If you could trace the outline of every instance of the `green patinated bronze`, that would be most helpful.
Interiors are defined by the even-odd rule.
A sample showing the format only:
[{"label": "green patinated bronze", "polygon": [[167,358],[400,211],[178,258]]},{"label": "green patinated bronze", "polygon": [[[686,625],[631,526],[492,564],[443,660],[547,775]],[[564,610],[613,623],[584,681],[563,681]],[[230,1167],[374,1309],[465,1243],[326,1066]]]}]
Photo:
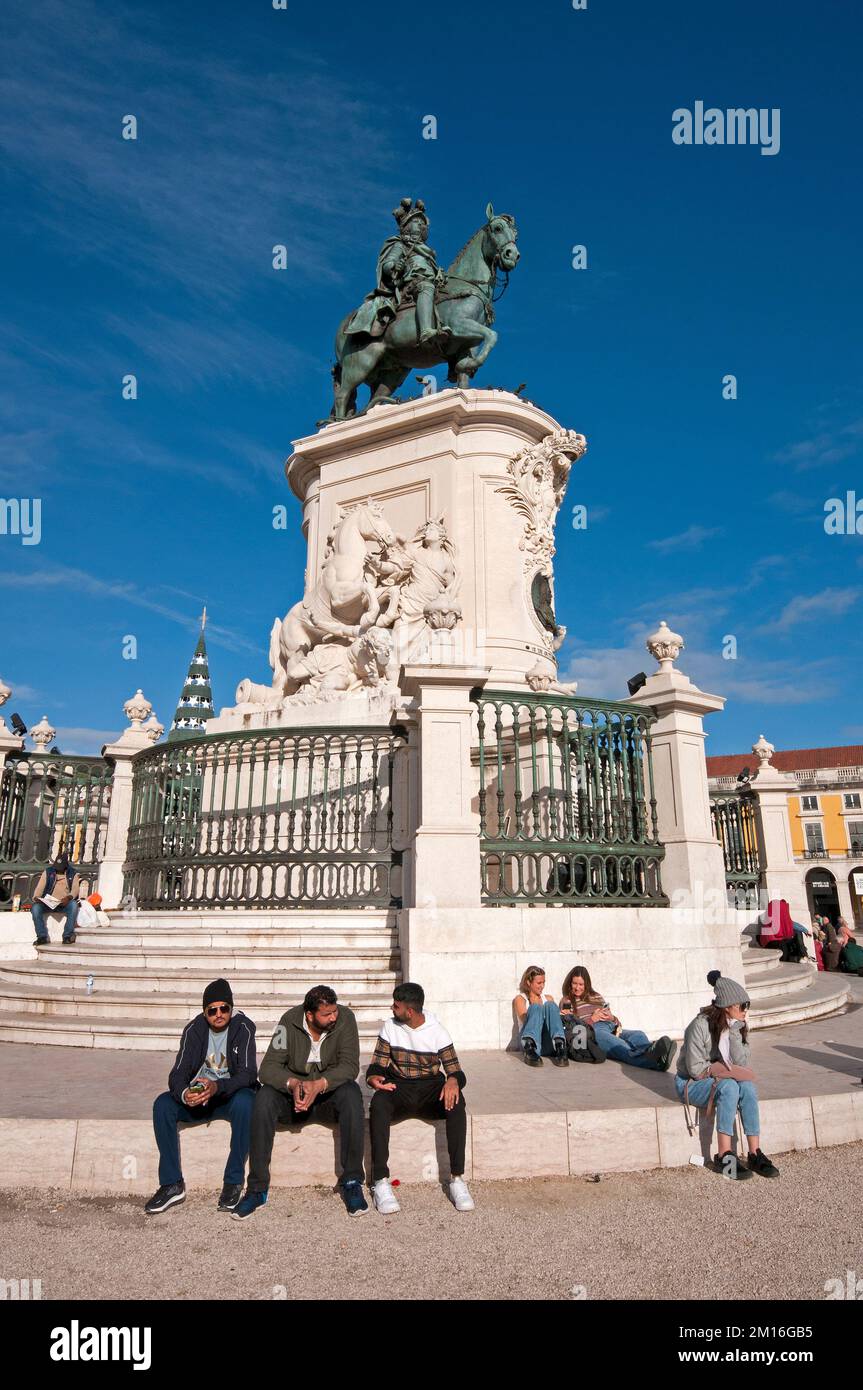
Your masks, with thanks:
[{"label": "green patinated bronze", "polygon": [[343,320],[336,337],[335,393],[331,419],[340,420],[357,414],[357,389],[364,384],[370,388],[369,406],[389,401],[412,369],[428,369],[447,362],[449,381],[467,387],[497,342],[492,305],[500,271],[507,277],[518,261],[517,228],[511,215],[496,215],[490,203],[486,210],[486,220],[445,272],[440,268],[434,251],[428,245],[429,222],[423,201],[404,198],[394,214],[399,231],[384,242],[378,257],[375,287],[358,308]]}]

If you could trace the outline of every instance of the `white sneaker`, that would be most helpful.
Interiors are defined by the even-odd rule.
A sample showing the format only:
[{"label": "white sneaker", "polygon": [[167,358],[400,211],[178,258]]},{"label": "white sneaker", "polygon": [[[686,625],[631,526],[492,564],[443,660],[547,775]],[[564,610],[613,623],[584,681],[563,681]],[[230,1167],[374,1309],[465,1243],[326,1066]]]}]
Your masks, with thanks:
[{"label": "white sneaker", "polygon": [[462,1212],[474,1211],[475,1205],[466,1183],[462,1177],[455,1177],[450,1180],[449,1187],[449,1195],[457,1211]]},{"label": "white sneaker", "polygon": [[375,1208],[381,1214],[386,1215],[395,1214],[400,1211],[400,1206],[395,1196],[389,1179],[385,1178],[373,1184],[372,1193]]}]

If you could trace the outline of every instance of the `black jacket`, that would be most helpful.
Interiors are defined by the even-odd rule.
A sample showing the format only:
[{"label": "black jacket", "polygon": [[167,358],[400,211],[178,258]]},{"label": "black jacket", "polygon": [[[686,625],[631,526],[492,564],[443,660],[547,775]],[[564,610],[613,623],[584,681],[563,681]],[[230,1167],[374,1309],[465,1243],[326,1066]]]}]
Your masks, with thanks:
[{"label": "black jacket", "polygon": [[[232,1015],[227,1031],[228,1035],[226,1054],[230,1075],[228,1079],[217,1081],[217,1095],[227,1098],[243,1087],[257,1088],[257,1063],[255,1039],[255,1024],[240,1011]],[[209,1038],[209,1026],[204,1014],[200,1013],[184,1028],[177,1056],[169,1077],[168,1088],[172,1096],[181,1103],[183,1093],[200,1068],[206,1057]]]}]

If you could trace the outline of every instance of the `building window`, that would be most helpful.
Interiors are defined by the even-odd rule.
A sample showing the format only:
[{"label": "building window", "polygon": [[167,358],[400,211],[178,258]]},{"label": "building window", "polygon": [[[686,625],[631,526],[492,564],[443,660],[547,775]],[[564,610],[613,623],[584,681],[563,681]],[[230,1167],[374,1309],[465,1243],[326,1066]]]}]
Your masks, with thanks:
[{"label": "building window", "polygon": [[848,825],[849,845],[852,853],[859,853],[863,856],[863,821],[849,821]]},{"label": "building window", "polygon": [[818,811],[818,797],[811,795],[804,795],[801,799],[801,806],[803,811]]},{"label": "building window", "polygon": [[844,808],[847,810],[857,810],[861,809],[861,797],[860,793],[846,793],[844,796]]},{"label": "building window", "polygon": [[810,823],[805,826],[807,847],[807,853],[812,854],[823,854],[824,850],[822,827],[820,823]]}]

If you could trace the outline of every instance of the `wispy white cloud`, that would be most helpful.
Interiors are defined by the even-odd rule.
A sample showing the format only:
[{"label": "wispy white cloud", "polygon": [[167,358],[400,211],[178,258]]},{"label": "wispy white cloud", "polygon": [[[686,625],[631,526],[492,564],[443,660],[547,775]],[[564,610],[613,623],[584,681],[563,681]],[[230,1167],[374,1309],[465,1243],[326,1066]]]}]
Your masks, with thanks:
[{"label": "wispy white cloud", "polygon": [[777,619],[760,627],[756,631],[763,634],[779,632],[784,633],[801,623],[816,619],[842,617],[860,600],[861,588],[847,587],[845,588],[827,588],[817,593],[809,595],[796,595],[786,603]]},{"label": "wispy white cloud", "polygon": [[95,756],[100,754],[103,746],[114,742],[119,738],[121,730],[104,730],[85,727],[58,727],[56,733],[56,742],[62,753],[84,756]]},{"label": "wispy white cloud", "polygon": [[[116,600],[151,611],[191,632],[197,632],[197,621],[186,611],[178,611],[154,599],[131,582],[104,580],[81,570],[62,566],[55,566],[26,572],[0,571],[0,588],[21,589],[53,589],[61,586],[66,590],[86,594],[93,597]],[[235,652],[248,651],[260,655],[260,645],[250,641],[241,634],[217,624],[207,624],[207,639],[214,644]]]},{"label": "wispy white cloud", "polygon": [[683,532],[667,537],[649,541],[648,546],[664,554],[699,549],[707,540],[723,534],[724,527],[705,527],[694,523]]},{"label": "wispy white cloud", "polygon": [[799,473],[827,464],[841,462],[857,453],[863,440],[863,419],[857,419],[845,425],[819,431],[784,447],[775,453],[773,457],[778,462],[791,464]]}]

